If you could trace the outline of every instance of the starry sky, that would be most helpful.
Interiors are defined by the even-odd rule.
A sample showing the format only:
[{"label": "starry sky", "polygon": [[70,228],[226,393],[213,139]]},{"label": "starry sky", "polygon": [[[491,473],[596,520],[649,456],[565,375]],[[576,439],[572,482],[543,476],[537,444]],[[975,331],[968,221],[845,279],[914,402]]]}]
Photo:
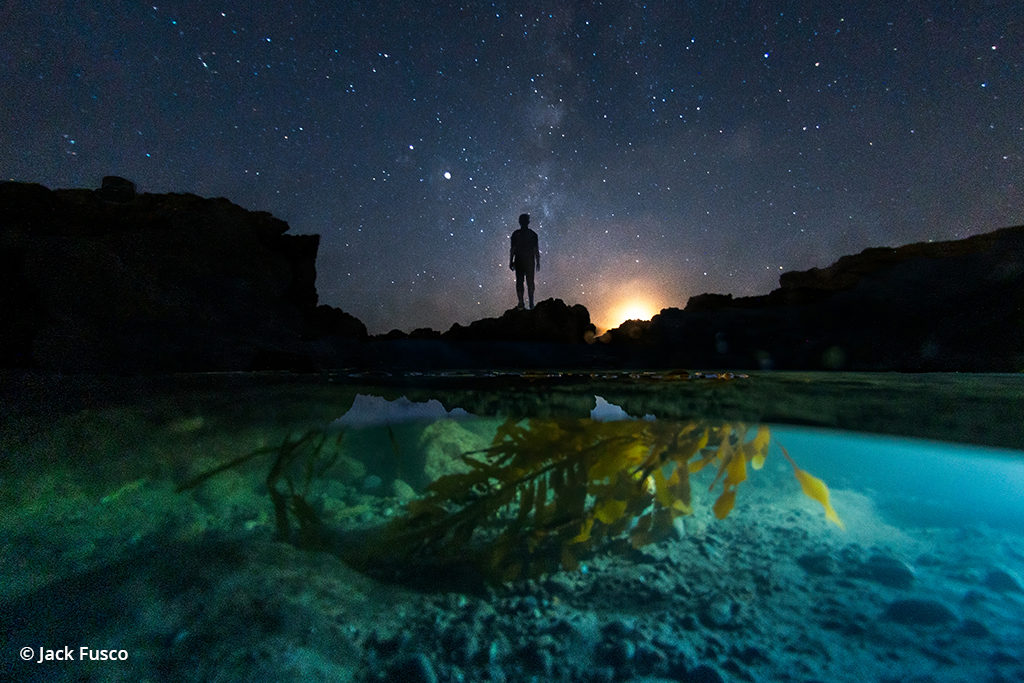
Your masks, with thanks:
[{"label": "starry sky", "polygon": [[0,177],[58,188],[98,187],[104,174],[127,176],[143,191],[221,196],[288,221],[292,232],[321,234],[317,284],[321,301],[357,315],[373,333],[428,326],[438,330],[499,314],[515,304],[514,277],[508,267],[509,237],[521,212],[531,213],[543,256],[536,296],[586,305],[599,329],[676,305],[701,292],[759,295],[776,288],[781,271],[821,267],[865,248],[962,237],[1024,222],[1024,4],[1013,0],[940,1],[516,2],[317,2],[22,0],[0,3]]}]

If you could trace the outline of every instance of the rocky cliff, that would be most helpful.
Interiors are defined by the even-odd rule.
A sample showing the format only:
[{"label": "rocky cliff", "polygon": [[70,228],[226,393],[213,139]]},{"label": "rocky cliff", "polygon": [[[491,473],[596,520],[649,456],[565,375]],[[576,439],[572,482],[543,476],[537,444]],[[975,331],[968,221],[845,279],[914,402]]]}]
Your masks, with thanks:
[{"label": "rocky cliff", "polygon": [[76,372],[159,372],[239,370],[272,365],[304,356],[310,341],[329,335],[354,338],[366,337],[365,326],[350,315],[318,304],[315,281],[318,235],[287,235],[288,225],[265,212],[249,212],[224,199],[205,199],[189,194],[137,194],[131,182],[110,176],[99,190],[50,190],[37,184],[0,183],[0,367],[27,367]]},{"label": "rocky cliff", "polygon": [[874,248],[843,258],[826,268],[786,273],[780,277],[780,287],[764,296],[739,298],[711,294],[691,298],[684,310],[667,309],[654,317],[643,333],[645,358],[651,363],[702,367],[927,371],[1021,372],[1024,368],[1024,225],[954,241],[914,244],[896,248]]}]

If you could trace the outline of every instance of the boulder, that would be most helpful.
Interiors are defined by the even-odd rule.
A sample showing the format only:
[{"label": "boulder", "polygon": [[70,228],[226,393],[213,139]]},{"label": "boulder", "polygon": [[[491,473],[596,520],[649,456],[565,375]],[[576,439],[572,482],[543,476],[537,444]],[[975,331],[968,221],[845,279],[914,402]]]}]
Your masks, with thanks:
[{"label": "boulder", "polygon": [[105,176],[102,181],[102,185],[100,189],[96,191],[96,195],[101,199],[118,203],[124,203],[132,201],[136,195],[135,185],[132,181],[116,176]]}]

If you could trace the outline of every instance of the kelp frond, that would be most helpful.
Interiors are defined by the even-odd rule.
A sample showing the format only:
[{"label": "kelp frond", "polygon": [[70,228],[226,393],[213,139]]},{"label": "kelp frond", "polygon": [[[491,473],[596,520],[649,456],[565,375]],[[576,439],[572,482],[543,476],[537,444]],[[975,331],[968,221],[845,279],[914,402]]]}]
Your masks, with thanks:
[{"label": "kelp frond", "polygon": [[796,477],[800,484],[804,494],[820,503],[824,508],[827,520],[835,524],[841,529],[845,530],[845,526],[831,505],[829,490],[823,481],[803,470],[798,467],[793,459],[788,453],[785,448],[780,445],[780,449],[793,468]]},{"label": "kelp frond", "polygon": [[[313,483],[322,477],[338,460],[344,435],[343,430],[332,434],[319,429],[311,429],[300,435],[288,434],[279,446],[256,449],[196,476],[177,487],[179,493],[197,487],[219,473],[239,467],[252,460],[264,456],[274,456],[266,481],[266,486],[274,508],[278,540],[292,542],[301,547],[316,549],[324,546],[323,524],[308,501]],[[297,528],[294,534],[291,520],[294,516]]]},{"label": "kelp frond", "polygon": [[[408,514],[393,521],[386,529],[376,551],[394,561],[473,562],[490,580],[505,581],[579,567],[581,558],[609,541],[625,541],[635,549],[672,535],[679,518],[691,514],[691,475],[712,464],[717,470],[709,491],[721,484],[721,492],[711,509],[719,520],[724,518],[734,509],[738,488],[747,478],[747,468],[762,469],[771,438],[768,426],[760,425],[753,431],[745,425],[638,421],[597,422],[587,419],[508,420],[498,429],[491,448],[462,456],[471,471],[443,477],[430,484],[424,497],[409,503]],[[829,504],[825,484],[793,465],[804,492],[825,506],[828,520],[843,525]]]},{"label": "kelp frond", "polygon": [[[535,577],[563,569],[578,569],[582,559],[600,548],[640,548],[676,534],[681,518],[694,513],[691,489],[694,475],[713,466],[714,476],[708,490],[721,489],[711,508],[718,520],[727,517],[735,506],[740,485],[765,464],[772,435],[766,425],[633,420],[599,422],[588,419],[507,419],[497,430],[490,448],[461,455],[467,471],[439,478],[428,486],[425,495],[408,503],[407,513],[339,549],[339,536],[326,528],[309,502],[312,486],[338,460],[343,434],[315,430],[288,436],[279,446],[254,450],[201,474],[179,486],[178,491],[194,488],[217,474],[265,455],[274,457],[265,482],[275,511],[278,538],[305,548],[329,550],[362,567],[412,568],[419,564],[472,566],[482,577],[495,583]],[[786,450],[781,448],[805,494],[823,506],[827,520],[843,529],[843,524],[830,503],[827,485],[798,467]]]}]

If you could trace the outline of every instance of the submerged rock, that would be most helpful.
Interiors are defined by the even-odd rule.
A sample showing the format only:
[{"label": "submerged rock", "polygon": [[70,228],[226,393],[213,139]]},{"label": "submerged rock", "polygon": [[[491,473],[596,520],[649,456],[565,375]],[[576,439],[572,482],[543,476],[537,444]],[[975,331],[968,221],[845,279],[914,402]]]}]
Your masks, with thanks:
[{"label": "submerged rock", "polygon": [[742,604],[722,595],[717,595],[700,612],[699,619],[707,628],[722,629],[732,629],[738,626],[738,618],[743,608]]},{"label": "submerged rock", "polygon": [[927,626],[935,626],[958,620],[957,616],[949,607],[938,601],[930,599],[900,599],[890,603],[882,617],[886,620],[908,625]]},{"label": "submerged rock", "polygon": [[401,479],[395,479],[392,483],[392,495],[400,501],[400,502],[405,503],[416,498],[416,491],[407,483]]},{"label": "submerged rock", "polygon": [[837,563],[833,555],[826,553],[808,553],[797,558],[797,564],[808,573],[823,576],[829,576],[836,573]]},{"label": "submerged rock", "polygon": [[966,619],[957,630],[956,634],[963,637],[976,638],[983,638],[991,636],[991,631],[982,623],[976,620],[970,619]]},{"label": "submerged rock", "polygon": [[853,570],[852,574],[857,577],[890,587],[902,589],[909,589],[915,584],[916,576],[912,568],[904,562],[896,558],[887,555],[875,554],[870,557]]},{"label": "submerged rock", "polygon": [[999,592],[1009,592],[1020,593],[1024,592],[1020,582],[1013,574],[1001,569],[991,569],[986,575],[983,581],[983,585],[992,590]]},{"label": "submerged rock", "polygon": [[724,679],[719,671],[713,667],[708,665],[700,665],[691,671],[687,680],[691,683],[724,683]]},{"label": "submerged rock", "polygon": [[465,427],[455,420],[440,420],[425,428],[419,440],[420,447],[425,451],[424,475],[427,481],[433,481],[447,475],[467,473],[473,469],[461,459],[463,454],[482,450],[491,445],[489,439]]},{"label": "submerged rock", "polygon": [[423,652],[399,660],[389,671],[387,679],[388,683],[437,683],[438,677],[434,667],[429,658]]}]

